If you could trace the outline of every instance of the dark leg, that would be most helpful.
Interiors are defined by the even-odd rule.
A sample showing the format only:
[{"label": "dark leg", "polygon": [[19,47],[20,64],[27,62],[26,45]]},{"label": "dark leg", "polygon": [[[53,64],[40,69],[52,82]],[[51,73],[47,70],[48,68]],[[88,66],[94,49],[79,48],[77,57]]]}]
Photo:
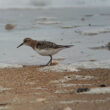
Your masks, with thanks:
[{"label": "dark leg", "polygon": [[50,60],[49,61],[46,65],[47,66],[52,64],[52,55],[48,55],[50,56]]}]

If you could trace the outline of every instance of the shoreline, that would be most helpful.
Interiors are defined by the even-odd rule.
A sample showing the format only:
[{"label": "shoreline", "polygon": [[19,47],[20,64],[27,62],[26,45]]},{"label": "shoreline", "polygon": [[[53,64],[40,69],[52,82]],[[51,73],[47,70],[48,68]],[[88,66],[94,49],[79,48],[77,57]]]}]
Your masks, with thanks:
[{"label": "shoreline", "polygon": [[[110,92],[108,92],[104,89],[109,89],[110,85],[110,69],[81,69],[80,71],[74,72],[44,72],[38,71],[39,67],[33,66],[25,66],[27,67],[19,68],[8,68],[0,69],[0,94],[1,92],[0,99],[1,104],[7,104],[4,106],[5,105],[0,106],[5,108],[6,107],[9,109],[14,109],[19,110],[19,109],[23,110],[24,109],[28,110],[32,110],[36,108],[36,107],[40,110],[49,109],[53,110],[57,110],[61,109],[62,110],[67,107],[68,107],[74,110],[76,109],[81,110],[86,108],[88,110],[94,110],[107,109],[110,107],[109,103],[110,97]],[[89,88],[91,92],[91,90],[96,88],[101,89],[101,91],[105,90],[104,94],[99,92],[93,93],[95,92],[91,93],[84,92],[78,93],[77,90],[79,88]],[[101,84],[105,85],[105,87],[100,87]],[[51,103],[51,108],[50,106]]]},{"label": "shoreline", "polygon": [[95,8],[99,9],[100,8],[110,8],[110,6],[97,6],[93,5],[95,6],[61,6],[63,7],[57,6],[53,6],[55,7],[49,6],[42,6],[34,7],[36,6],[24,7],[11,7],[5,8],[7,7],[3,8],[0,8],[0,10],[29,10],[27,9],[31,10],[30,9],[34,10],[39,9],[66,9],[64,8],[68,9],[72,9],[77,8],[75,9],[79,8],[80,9],[81,8],[86,9],[87,8],[91,9]]},{"label": "shoreline", "polygon": [[56,60],[55,62],[54,60],[51,66],[39,65],[28,65],[18,64],[0,63],[0,69],[5,68],[17,68],[30,67],[34,67],[39,68],[38,70],[42,72],[72,72],[79,71],[81,69],[110,69],[110,60],[96,61],[92,60],[94,61],[87,61],[79,62],[68,64],[63,64]]}]

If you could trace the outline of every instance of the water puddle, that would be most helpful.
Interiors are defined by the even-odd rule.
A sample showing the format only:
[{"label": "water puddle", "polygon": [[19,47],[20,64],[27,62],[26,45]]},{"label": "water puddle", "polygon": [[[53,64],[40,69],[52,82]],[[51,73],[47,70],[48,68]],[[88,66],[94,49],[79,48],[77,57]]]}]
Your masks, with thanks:
[{"label": "water puddle", "polygon": [[0,92],[8,91],[12,89],[10,88],[5,88],[1,86],[0,87]]},{"label": "water puddle", "polygon": [[75,100],[65,101],[61,101],[58,103],[63,104],[68,104],[81,103],[102,103],[109,102],[110,100],[110,98],[106,98],[108,99],[96,100]]},{"label": "water puddle", "polygon": [[74,84],[70,83],[68,84],[62,83],[64,84],[56,84],[59,86],[67,88],[65,87],[70,87],[83,86],[91,86],[93,84]]},{"label": "water puddle", "polygon": [[[68,76],[64,76],[64,78],[57,80],[50,81],[50,83],[63,83],[73,80],[91,80],[96,78],[93,76],[89,76],[75,75],[70,75]],[[75,84],[70,84],[73,85],[77,85]],[[79,85],[81,85],[80,83]],[[86,84],[85,83],[85,85],[86,85]]]},{"label": "water puddle", "polygon": [[106,93],[110,94],[110,87],[105,87],[101,88],[92,88],[88,91],[83,93],[86,94],[108,94]]},{"label": "water puddle", "polygon": [[56,89],[55,94],[72,94],[76,91],[72,90],[57,90]]}]

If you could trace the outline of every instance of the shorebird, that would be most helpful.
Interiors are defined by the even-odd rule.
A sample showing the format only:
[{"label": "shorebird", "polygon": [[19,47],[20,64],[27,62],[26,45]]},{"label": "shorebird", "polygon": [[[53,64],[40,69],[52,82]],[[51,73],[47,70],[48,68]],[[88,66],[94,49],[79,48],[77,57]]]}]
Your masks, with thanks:
[{"label": "shorebird", "polygon": [[50,60],[49,61],[46,65],[47,67],[47,65],[51,65],[52,63],[52,55],[53,55],[66,48],[69,48],[73,46],[74,45],[59,45],[52,42],[46,41],[42,41],[34,40],[30,38],[26,38],[22,41],[24,42],[20,44],[17,48],[18,48],[23,45],[26,45],[31,47],[41,55],[44,56],[50,56]]}]

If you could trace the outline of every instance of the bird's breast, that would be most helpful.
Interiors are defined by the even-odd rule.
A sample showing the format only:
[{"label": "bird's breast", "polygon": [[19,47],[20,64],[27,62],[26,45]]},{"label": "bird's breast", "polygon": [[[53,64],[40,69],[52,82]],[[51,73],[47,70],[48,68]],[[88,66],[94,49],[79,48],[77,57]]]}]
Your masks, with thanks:
[{"label": "bird's breast", "polygon": [[45,49],[37,49],[36,47],[35,51],[37,51],[40,55],[45,56],[53,55],[60,51],[61,50],[63,50],[61,48],[57,49],[51,49],[53,48]]}]

